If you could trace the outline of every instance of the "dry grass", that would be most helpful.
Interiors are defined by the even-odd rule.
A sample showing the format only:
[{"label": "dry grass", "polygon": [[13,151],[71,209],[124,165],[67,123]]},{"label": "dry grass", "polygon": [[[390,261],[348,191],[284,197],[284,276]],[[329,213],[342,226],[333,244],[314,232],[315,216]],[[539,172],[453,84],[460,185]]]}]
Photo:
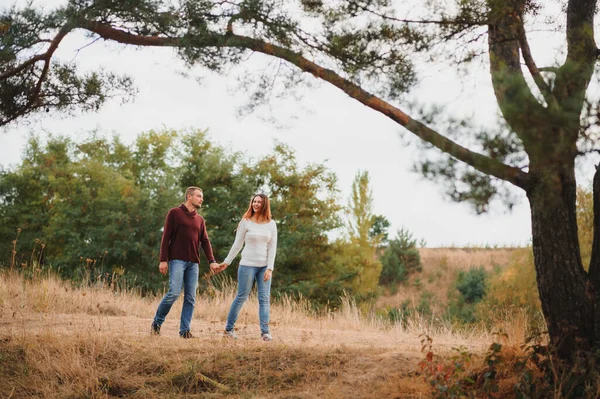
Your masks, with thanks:
[{"label": "dry grass", "polygon": [[107,397],[139,397],[326,398],[428,398],[429,386],[414,373],[418,362],[422,358],[420,336],[424,332],[434,339],[437,352],[448,353],[456,346],[481,355],[494,339],[489,329],[475,328],[461,333],[416,316],[403,326],[364,316],[349,299],[338,312],[322,316],[312,315],[307,302],[285,299],[272,305],[273,344],[264,344],[258,337],[257,299],[253,295],[243,309],[238,322],[239,341],[228,341],[219,335],[235,292],[233,284],[221,290],[210,289],[198,298],[192,329],[196,339],[184,340],[177,338],[181,301],[175,304],[164,325],[161,337],[150,337],[148,328],[161,297],[141,297],[132,290],[112,290],[101,285],[79,287],[60,280],[53,273],[37,272],[34,279],[25,279],[21,273],[4,271],[0,278],[0,397],[102,398]]},{"label": "dry grass", "polygon": [[468,270],[471,266],[483,266],[486,270],[491,271],[496,266],[506,266],[510,261],[515,248],[499,248],[495,249],[475,248],[420,248],[419,252],[424,268],[434,268],[437,266],[445,267],[450,271]]},{"label": "dry grass", "polygon": [[486,271],[490,272],[497,268],[503,268],[509,264],[520,248],[499,248],[495,249],[475,248],[418,248],[423,268],[422,272],[411,275],[406,283],[399,286],[395,293],[388,292],[380,297],[377,302],[377,308],[389,307],[394,308],[400,307],[404,302],[408,301],[410,307],[416,306],[419,302],[423,292],[429,292],[433,298],[433,307],[434,317],[445,309],[448,301],[448,292],[456,278],[458,272],[468,270],[473,267],[483,267]]}]

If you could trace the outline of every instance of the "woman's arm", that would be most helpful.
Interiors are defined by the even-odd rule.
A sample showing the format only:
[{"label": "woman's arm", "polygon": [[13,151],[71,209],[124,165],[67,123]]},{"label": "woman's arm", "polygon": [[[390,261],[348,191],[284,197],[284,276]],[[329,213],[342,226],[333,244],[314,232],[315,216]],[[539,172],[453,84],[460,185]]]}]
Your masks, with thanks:
[{"label": "woman's arm", "polygon": [[233,244],[231,249],[230,249],[229,253],[223,263],[230,265],[241,249],[244,243],[247,229],[246,220],[242,219],[239,224],[236,232],[236,236]]},{"label": "woman's arm", "polygon": [[274,270],[274,263],[276,254],[277,244],[277,226],[273,220],[271,230],[271,238],[267,246],[267,270]]}]

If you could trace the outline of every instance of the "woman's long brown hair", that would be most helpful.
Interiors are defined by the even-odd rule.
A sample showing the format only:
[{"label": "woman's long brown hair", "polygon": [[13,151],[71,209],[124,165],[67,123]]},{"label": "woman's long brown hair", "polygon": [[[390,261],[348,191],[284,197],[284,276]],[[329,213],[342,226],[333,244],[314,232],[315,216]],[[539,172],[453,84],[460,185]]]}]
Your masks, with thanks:
[{"label": "woman's long brown hair", "polygon": [[[247,210],[243,215],[243,219],[251,219],[256,213],[256,218],[257,222],[271,221],[272,218],[269,198],[264,194],[260,193],[252,196],[249,206]],[[255,213],[252,205],[254,200],[257,196],[263,199],[262,207]]]}]

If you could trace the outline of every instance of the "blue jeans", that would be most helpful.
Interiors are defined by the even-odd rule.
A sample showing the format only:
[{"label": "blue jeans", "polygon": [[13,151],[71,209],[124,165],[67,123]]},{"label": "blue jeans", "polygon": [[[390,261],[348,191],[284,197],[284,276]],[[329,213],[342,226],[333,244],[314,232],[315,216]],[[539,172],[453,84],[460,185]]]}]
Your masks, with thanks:
[{"label": "blue jeans", "polygon": [[190,261],[176,260],[172,260],[168,262],[169,266],[169,290],[163,298],[157,309],[154,322],[160,326],[164,321],[173,304],[178,298],[181,292],[183,285],[184,293],[184,297],[181,315],[180,328],[180,334],[190,330],[190,324],[195,306],[196,294],[199,272],[199,268],[198,264]]},{"label": "blue jeans", "polygon": [[252,289],[253,282],[256,281],[258,293],[259,309],[259,315],[261,334],[269,333],[270,294],[271,282],[272,278],[267,281],[263,280],[267,266],[261,267],[252,267],[240,265],[238,269],[238,293],[232,304],[228,314],[226,328],[227,331],[231,331],[234,327],[241,309],[243,305],[246,301]]}]

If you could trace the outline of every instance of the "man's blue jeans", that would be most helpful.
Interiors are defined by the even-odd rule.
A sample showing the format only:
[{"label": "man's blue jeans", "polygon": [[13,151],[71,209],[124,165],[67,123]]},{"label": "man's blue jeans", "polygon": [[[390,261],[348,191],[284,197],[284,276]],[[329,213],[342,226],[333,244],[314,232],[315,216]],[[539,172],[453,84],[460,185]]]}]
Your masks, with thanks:
[{"label": "man's blue jeans", "polygon": [[178,298],[181,292],[183,285],[184,293],[184,297],[181,315],[180,328],[180,335],[190,330],[190,325],[195,305],[197,283],[198,285],[199,268],[198,263],[188,261],[176,260],[172,260],[168,262],[169,266],[169,290],[164,297],[158,307],[154,320],[155,324],[162,325],[173,304]]},{"label": "man's blue jeans", "polygon": [[228,314],[226,328],[227,331],[231,331],[234,327],[243,304],[245,303],[252,289],[253,282],[256,281],[257,285],[259,306],[259,315],[261,334],[269,333],[270,294],[271,282],[272,278],[267,281],[263,280],[267,266],[261,267],[252,267],[240,265],[238,269],[238,293],[232,304]]}]

